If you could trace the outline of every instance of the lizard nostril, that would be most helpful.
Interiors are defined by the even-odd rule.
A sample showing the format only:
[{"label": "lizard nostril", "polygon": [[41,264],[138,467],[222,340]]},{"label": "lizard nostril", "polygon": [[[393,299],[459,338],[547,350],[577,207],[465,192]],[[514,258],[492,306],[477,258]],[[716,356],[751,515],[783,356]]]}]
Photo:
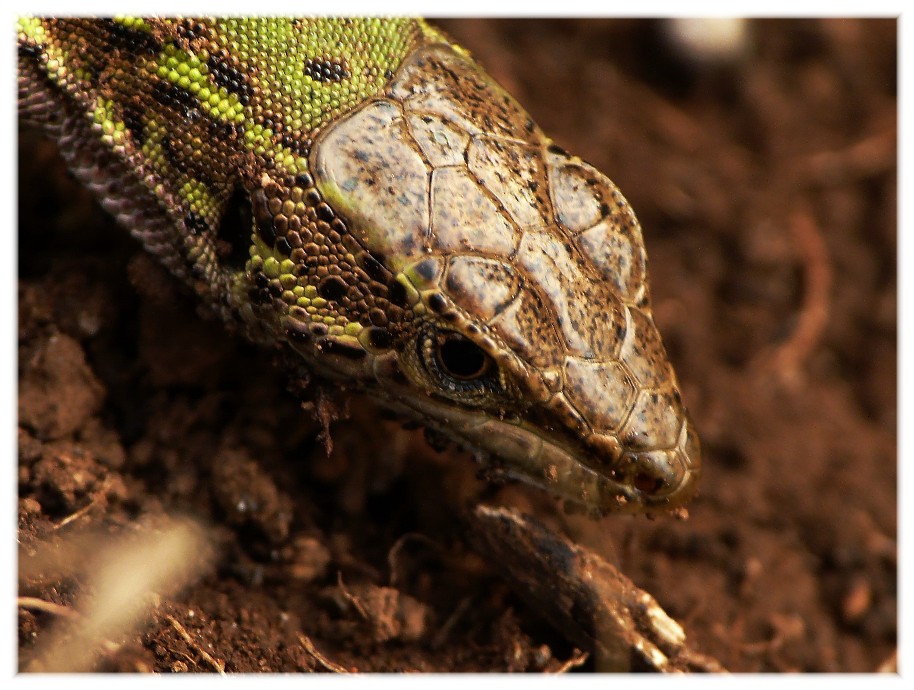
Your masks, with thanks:
[{"label": "lizard nostril", "polygon": [[661,490],[666,484],[665,480],[661,477],[645,471],[638,471],[633,478],[633,486],[640,492],[649,494],[653,494]]}]

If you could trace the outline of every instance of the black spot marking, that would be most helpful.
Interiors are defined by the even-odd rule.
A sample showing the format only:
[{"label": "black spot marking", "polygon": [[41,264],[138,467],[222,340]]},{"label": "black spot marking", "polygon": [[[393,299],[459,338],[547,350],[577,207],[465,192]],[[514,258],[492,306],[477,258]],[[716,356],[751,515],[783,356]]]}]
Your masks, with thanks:
[{"label": "black spot marking", "polygon": [[311,187],[307,189],[305,195],[304,200],[307,205],[312,207],[316,207],[321,201],[321,197],[319,192],[315,188]]},{"label": "black spot marking", "polygon": [[279,144],[284,147],[287,148],[294,153],[302,155],[306,155],[310,152],[311,138],[304,139],[300,139],[296,136],[292,134],[286,133],[279,138]]},{"label": "black spot marking", "polygon": [[437,277],[439,269],[439,265],[437,261],[433,259],[427,259],[413,266],[413,270],[424,282],[429,283],[433,282]]},{"label": "black spot marking", "polygon": [[254,123],[262,125],[265,129],[269,129],[275,133],[280,133],[283,129],[283,123],[281,117],[278,115],[274,115],[270,113],[262,113],[255,116]]},{"label": "black spot marking", "polygon": [[206,36],[208,32],[205,26],[197,20],[193,19],[186,19],[177,25],[176,31],[183,40],[188,43],[196,39]]},{"label": "black spot marking", "polygon": [[188,92],[165,81],[156,81],[156,83],[152,90],[152,96],[157,102],[166,107],[175,110],[187,119],[196,119],[200,117],[197,99]]},{"label": "black spot marking", "polygon": [[273,217],[269,212],[267,205],[267,200],[265,192],[261,189],[257,189],[253,194],[251,198],[252,208],[252,213],[256,229],[258,234],[267,246],[272,246],[275,244],[277,237],[273,222]]},{"label": "black spot marking", "polygon": [[42,51],[40,47],[32,43],[24,43],[20,42],[18,45],[18,55],[21,57],[25,57],[37,59],[41,57]]},{"label": "black spot marking", "polygon": [[140,111],[130,106],[125,106],[122,110],[122,117],[125,127],[130,133],[134,143],[138,148],[142,146],[145,140],[145,125]]},{"label": "black spot marking", "polygon": [[276,241],[275,246],[276,250],[281,253],[287,256],[291,254],[292,248],[288,240],[284,237],[279,237]]},{"label": "black spot marking", "polygon": [[160,143],[163,154],[170,166],[180,173],[186,173],[187,171],[186,161],[174,150],[170,137],[166,136],[162,138]]},{"label": "black spot marking", "polygon": [[225,50],[210,56],[207,61],[207,66],[213,81],[216,85],[225,88],[228,93],[234,93],[243,105],[248,105],[253,94],[253,89],[250,83],[248,75],[239,67],[231,64],[229,55]]},{"label": "black spot marking", "polygon": [[112,19],[102,19],[101,23],[107,30],[109,35],[107,43],[110,47],[134,56],[144,54],[155,54],[163,51],[163,45],[151,34],[145,31],[130,28]]},{"label": "black spot marking", "polygon": [[243,125],[211,119],[206,121],[207,132],[210,138],[226,142],[232,142],[236,141],[243,136],[244,129]]},{"label": "black spot marking", "polygon": [[408,307],[407,293],[406,288],[398,281],[393,281],[389,288],[389,299],[392,304],[404,308]]},{"label": "black spot marking", "polygon": [[340,82],[350,77],[351,73],[345,59],[337,57],[328,57],[324,56],[319,58],[310,58],[306,61],[304,73],[315,81],[322,82]]},{"label": "black spot marking", "polygon": [[568,157],[569,155],[566,150],[556,144],[552,143],[547,148],[548,152],[555,154],[564,156]]},{"label": "black spot marking", "polygon": [[220,223],[217,229],[217,254],[224,264],[235,271],[243,270],[249,257],[253,212],[247,192],[239,185],[233,192],[227,203]]},{"label": "black spot marking", "polygon": [[332,222],[335,218],[335,214],[332,208],[328,204],[324,203],[320,203],[316,208],[316,212],[319,219],[324,221],[328,223]]},{"label": "black spot marking", "polygon": [[185,227],[192,236],[199,236],[204,234],[209,228],[209,226],[205,219],[190,210],[184,216]]},{"label": "black spot marking", "polygon": [[348,293],[348,286],[344,280],[340,277],[335,275],[330,275],[319,282],[318,289],[318,294],[326,300],[339,302],[342,297]]},{"label": "black spot marking", "polygon": [[385,328],[373,327],[368,329],[368,336],[369,342],[373,348],[383,350],[390,349],[393,342],[393,335]]},{"label": "black spot marking", "polygon": [[361,266],[372,280],[382,283],[386,283],[390,278],[390,273],[384,266],[384,257],[377,257],[367,252],[363,252],[359,257]]},{"label": "black spot marking", "polygon": [[297,187],[304,189],[308,189],[313,187],[314,183],[313,179],[311,175],[307,173],[303,173],[296,176],[294,182]]},{"label": "black spot marking", "polygon": [[428,298],[428,307],[434,312],[439,314],[445,311],[448,303],[445,297],[441,294],[436,292]]}]

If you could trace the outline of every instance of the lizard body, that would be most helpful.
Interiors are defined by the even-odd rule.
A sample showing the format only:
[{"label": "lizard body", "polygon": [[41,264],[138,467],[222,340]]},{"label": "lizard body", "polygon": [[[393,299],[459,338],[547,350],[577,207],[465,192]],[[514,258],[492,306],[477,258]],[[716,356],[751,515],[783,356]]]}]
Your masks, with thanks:
[{"label": "lizard body", "polygon": [[525,480],[597,513],[620,509],[654,511],[678,507],[693,495],[700,472],[700,449],[651,314],[645,252],[638,220],[616,186],[600,172],[551,143],[520,106],[460,49],[425,21],[405,19],[22,19],[18,22],[20,114],[55,137],[68,164],[119,220],[227,322],[333,385],[364,393],[474,451],[494,473]]}]

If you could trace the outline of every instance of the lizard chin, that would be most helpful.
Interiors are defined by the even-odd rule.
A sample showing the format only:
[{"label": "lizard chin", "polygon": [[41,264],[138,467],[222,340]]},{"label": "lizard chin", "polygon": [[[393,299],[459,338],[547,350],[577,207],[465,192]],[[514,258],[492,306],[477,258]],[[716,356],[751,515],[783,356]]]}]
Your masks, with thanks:
[{"label": "lizard chin", "polygon": [[[429,397],[418,400],[406,390],[388,382],[384,394],[387,406],[394,411],[419,420],[426,426],[454,440],[484,464],[486,473],[493,478],[515,479],[539,488],[584,510],[594,516],[601,516],[611,512],[644,513],[660,513],[679,510],[696,493],[700,472],[700,450],[697,437],[689,421],[684,421],[676,448],[662,451],[637,451],[619,445],[614,438],[594,435],[580,444],[567,444],[518,419],[504,420]],[[608,444],[616,448],[612,453],[601,452]]]}]

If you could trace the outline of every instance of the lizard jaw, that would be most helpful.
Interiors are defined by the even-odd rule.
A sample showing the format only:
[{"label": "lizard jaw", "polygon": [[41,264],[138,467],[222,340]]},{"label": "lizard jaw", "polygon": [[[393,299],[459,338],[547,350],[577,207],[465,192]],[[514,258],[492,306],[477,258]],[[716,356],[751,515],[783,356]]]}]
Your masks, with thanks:
[{"label": "lizard jaw", "polygon": [[[521,420],[502,419],[431,397],[416,398],[409,388],[390,380],[384,382],[380,396],[391,410],[418,420],[428,427],[443,434],[474,454],[491,476],[520,480],[572,503],[597,516],[612,512],[659,513],[678,509],[695,495],[700,475],[700,450],[696,434],[689,420],[685,419],[675,448],[662,451],[639,452],[625,447],[603,435],[592,435],[582,444],[566,443]],[[604,448],[612,444],[616,450],[608,455]]]}]

